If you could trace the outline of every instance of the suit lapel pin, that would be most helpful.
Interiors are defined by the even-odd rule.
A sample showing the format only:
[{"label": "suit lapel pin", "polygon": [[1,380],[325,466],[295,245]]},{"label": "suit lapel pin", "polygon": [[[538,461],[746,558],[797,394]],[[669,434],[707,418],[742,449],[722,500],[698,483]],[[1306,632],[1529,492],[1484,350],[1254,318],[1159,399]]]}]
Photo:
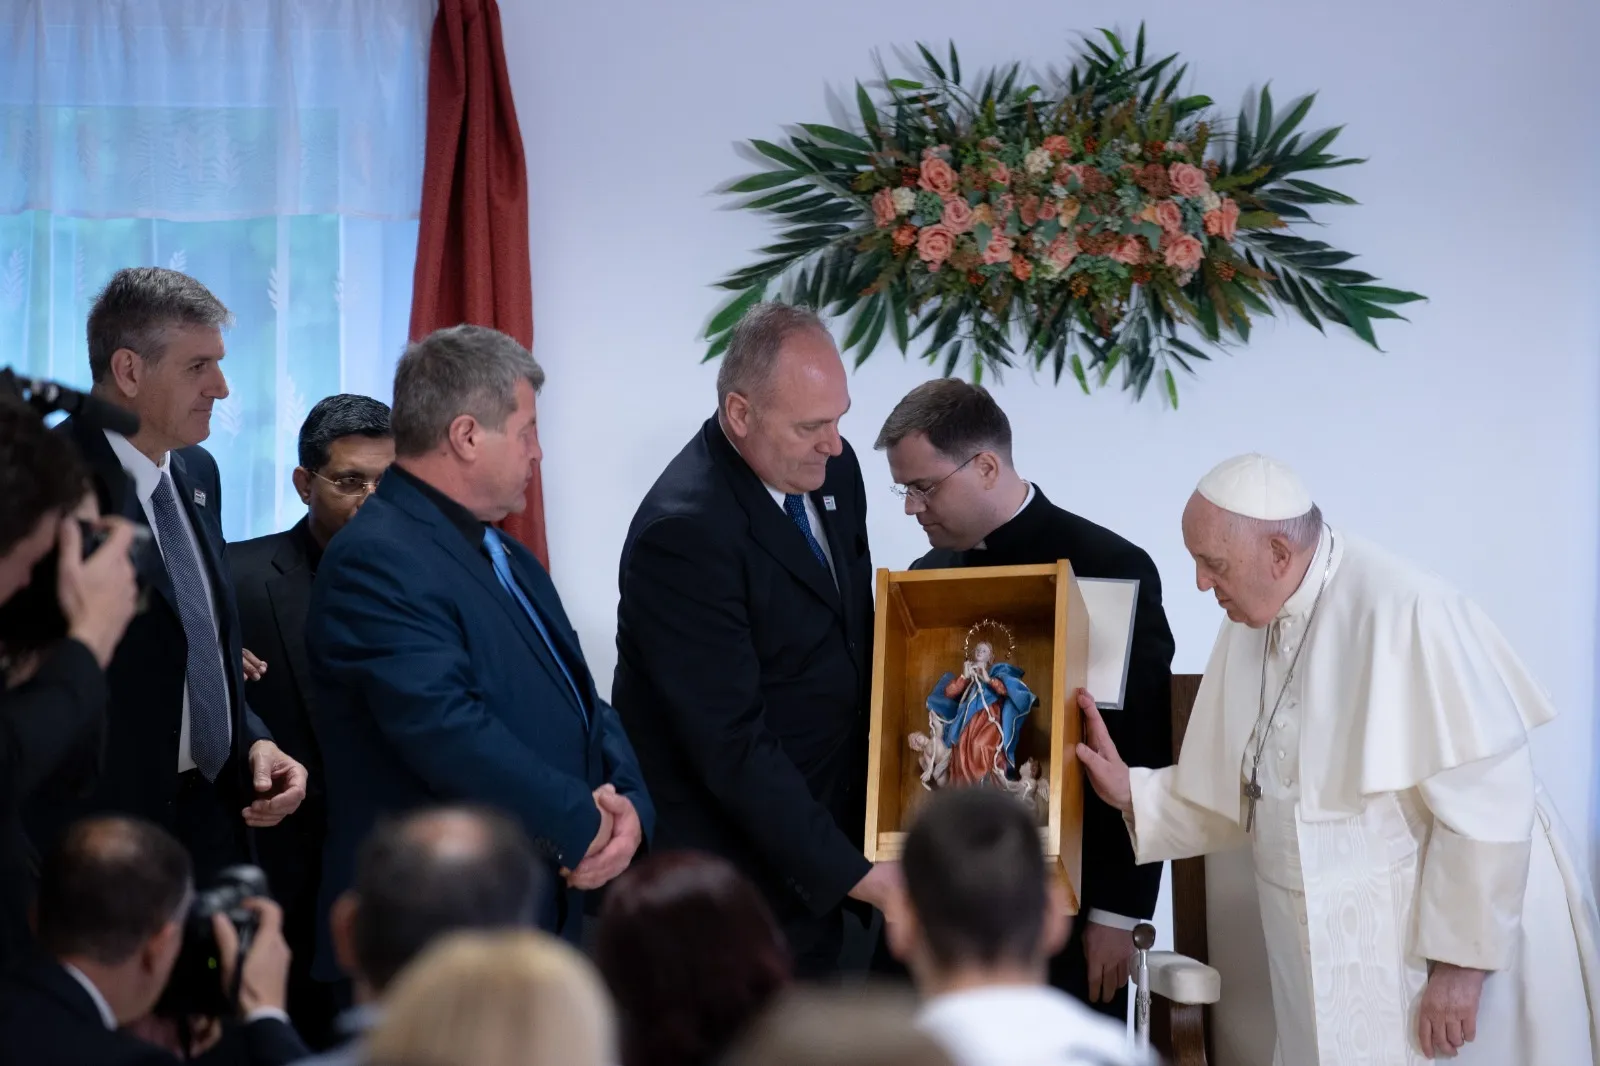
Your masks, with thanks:
[{"label": "suit lapel pin", "polygon": [[824,509],[829,512],[833,512],[837,510],[835,499],[832,495],[822,497],[823,501]]},{"label": "suit lapel pin", "polygon": [[197,489],[193,493],[193,500],[196,505],[202,507],[206,505],[206,494],[203,490]]}]

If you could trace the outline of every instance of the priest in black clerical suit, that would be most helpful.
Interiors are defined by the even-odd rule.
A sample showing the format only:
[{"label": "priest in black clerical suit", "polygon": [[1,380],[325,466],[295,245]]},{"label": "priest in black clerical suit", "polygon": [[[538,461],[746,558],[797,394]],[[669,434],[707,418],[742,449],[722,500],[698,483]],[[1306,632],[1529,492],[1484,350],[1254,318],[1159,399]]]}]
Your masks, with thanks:
[{"label": "priest in black clerical suit", "polygon": [[[1175,644],[1162,608],[1159,575],[1148,553],[1117,534],[1052,504],[1038,487],[1020,478],[1012,464],[1010,422],[986,390],[957,380],[943,379],[915,388],[891,413],[875,445],[888,453],[891,472],[906,497],[906,512],[918,519],[934,549],[913,564],[913,569],[1040,564],[1066,559],[1080,578],[1136,579],[1139,583],[1130,666],[1123,708],[1104,715],[1116,743],[1130,765],[1161,767],[1171,764],[1170,668]],[[1137,866],[1121,814],[1085,789],[1081,910],[1068,946],[1051,962],[1051,982],[1110,1015],[1125,1018],[1132,926],[1154,914],[1161,874],[1160,863]]]}]

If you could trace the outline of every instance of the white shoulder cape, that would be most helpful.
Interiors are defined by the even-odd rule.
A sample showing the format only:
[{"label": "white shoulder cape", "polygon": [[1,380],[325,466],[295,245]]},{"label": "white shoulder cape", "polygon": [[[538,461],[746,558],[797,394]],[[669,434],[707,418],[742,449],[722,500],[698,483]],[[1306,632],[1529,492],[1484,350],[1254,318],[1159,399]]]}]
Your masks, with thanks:
[{"label": "white shoulder cape", "polygon": [[[1367,543],[1335,532],[1333,570],[1299,662],[1305,702],[1301,751],[1301,816],[1310,822],[1359,814],[1366,796],[1410,788],[1444,770],[1505,753],[1526,742],[1527,732],[1556,716],[1551,702],[1480,607],[1443,581]],[[1241,820],[1241,762],[1257,717],[1266,632],[1229,621],[1222,626],[1196,699],[1175,772],[1176,793],[1228,819]]]}]

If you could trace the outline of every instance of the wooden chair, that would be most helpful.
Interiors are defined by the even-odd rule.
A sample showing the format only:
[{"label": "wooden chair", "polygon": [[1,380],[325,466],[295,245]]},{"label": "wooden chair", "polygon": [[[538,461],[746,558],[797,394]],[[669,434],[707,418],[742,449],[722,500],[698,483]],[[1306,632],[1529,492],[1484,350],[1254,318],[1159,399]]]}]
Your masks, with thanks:
[{"label": "wooden chair", "polygon": [[[1208,964],[1205,858],[1199,857],[1172,862],[1171,879],[1174,952],[1150,952],[1149,969],[1151,992],[1151,1041],[1170,1066],[1203,1066],[1212,1061],[1212,1031],[1209,1023],[1209,1007],[1221,997],[1221,975]],[[1172,675],[1173,752],[1180,750],[1200,681],[1200,675]]]}]

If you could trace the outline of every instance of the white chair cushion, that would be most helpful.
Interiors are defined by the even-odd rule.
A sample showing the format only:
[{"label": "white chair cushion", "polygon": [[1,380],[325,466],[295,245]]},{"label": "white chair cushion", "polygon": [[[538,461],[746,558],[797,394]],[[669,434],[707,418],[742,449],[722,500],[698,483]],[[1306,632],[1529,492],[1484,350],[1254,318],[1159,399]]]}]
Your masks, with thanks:
[{"label": "white chair cushion", "polygon": [[1215,968],[1188,957],[1171,951],[1150,951],[1148,957],[1149,982],[1152,993],[1177,1004],[1192,1005],[1209,1005],[1219,1001],[1221,990],[1221,975]]}]

